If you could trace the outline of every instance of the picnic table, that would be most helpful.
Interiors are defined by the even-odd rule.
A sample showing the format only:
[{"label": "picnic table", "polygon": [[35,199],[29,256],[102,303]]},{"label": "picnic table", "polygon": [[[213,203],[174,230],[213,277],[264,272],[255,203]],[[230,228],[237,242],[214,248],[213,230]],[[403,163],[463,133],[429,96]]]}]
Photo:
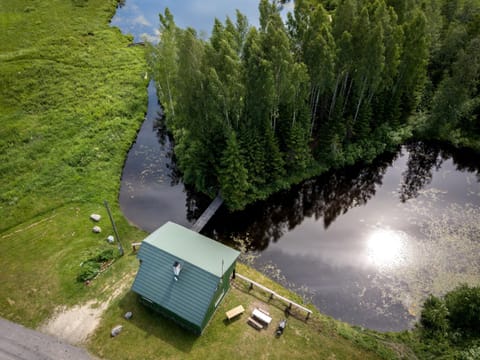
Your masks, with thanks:
[{"label": "picnic table", "polygon": [[260,309],[255,308],[252,313],[252,316],[257,319],[261,322],[267,325],[271,323],[272,319],[271,317],[264,312],[259,310]]}]

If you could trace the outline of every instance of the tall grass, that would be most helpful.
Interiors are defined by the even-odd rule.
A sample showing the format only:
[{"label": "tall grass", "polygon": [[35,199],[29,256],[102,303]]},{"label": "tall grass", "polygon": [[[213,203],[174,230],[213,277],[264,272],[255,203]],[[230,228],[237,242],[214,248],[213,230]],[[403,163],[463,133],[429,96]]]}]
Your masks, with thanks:
[{"label": "tall grass", "polygon": [[[31,326],[36,326],[53,312],[56,305],[74,303],[95,293],[95,286],[87,289],[75,281],[80,263],[91,249],[101,245],[108,234],[95,235],[91,231],[92,224],[88,218],[91,212],[100,212],[107,219],[102,206],[103,199],[107,199],[111,205],[125,243],[143,236],[127,224],[120,214],[117,199],[122,167],[127,152],[143,119],[147,101],[144,56],[141,48],[128,46],[132,39],[121,34],[119,29],[110,27],[108,23],[115,10],[116,0],[51,0],[47,1],[5,0],[0,3],[0,155],[0,259],[2,266],[0,274],[0,315]],[[101,226],[110,231],[108,221],[102,219]]]}]

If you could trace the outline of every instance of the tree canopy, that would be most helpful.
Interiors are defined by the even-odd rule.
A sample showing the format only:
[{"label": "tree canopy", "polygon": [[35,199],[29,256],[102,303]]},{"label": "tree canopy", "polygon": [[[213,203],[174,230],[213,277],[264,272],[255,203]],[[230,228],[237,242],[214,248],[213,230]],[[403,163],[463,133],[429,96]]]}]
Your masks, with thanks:
[{"label": "tree canopy", "polygon": [[280,13],[281,1],[259,0],[259,28],[248,25],[246,17],[237,11],[236,19],[215,20],[210,38],[203,41],[192,28],[180,29],[168,9],[160,16],[160,42],[149,47],[148,56],[151,71],[156,81],[168,126],[175,139],[175,152],[186,183],[194,184],[197,190],[213,195],[220,189],[230,209],[240,209],[249,203],[325,170],[362,160],[369,161],[386,149],[405,140],[413,130],[460,143],[480,139],[478,80],[480,72],[479,1],[471,0],[443,1],[423,0],[396,1],[392,0],[296,0],[292,11],[284,22]]},{"label": "tree canopy", "polygon": [[480,347],[478,341],[480,334],[480,287],[463,284],[449,292],[442,298],[430,295],[424,303],[417,331],[420,338],[418,339],[422,346],[417,350],[418,354],[425,358],[462,359],[478,359],[480,352]]}]

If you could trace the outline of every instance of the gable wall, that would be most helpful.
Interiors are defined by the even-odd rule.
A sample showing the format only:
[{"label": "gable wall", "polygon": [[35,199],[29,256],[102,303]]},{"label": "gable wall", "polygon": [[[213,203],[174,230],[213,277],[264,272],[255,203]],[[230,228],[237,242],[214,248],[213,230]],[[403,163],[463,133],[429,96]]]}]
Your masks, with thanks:
[{"label": "gable wall", "polygon": [[222,303],[223,299],[215,306],[215,304],[223,290],[224,292],[223,297],[225,297],[227,293],[230,288],[230,279],[232,275],[233,269],[235,269],[236,263],[235,261],[226,271],[225,270],[222,280],[219,284],[218,288],[215,293],[210,302],[210,304],[203,322],[202,325],[202,331],[203,331],[213,316],[215,312],[220,305]]}]

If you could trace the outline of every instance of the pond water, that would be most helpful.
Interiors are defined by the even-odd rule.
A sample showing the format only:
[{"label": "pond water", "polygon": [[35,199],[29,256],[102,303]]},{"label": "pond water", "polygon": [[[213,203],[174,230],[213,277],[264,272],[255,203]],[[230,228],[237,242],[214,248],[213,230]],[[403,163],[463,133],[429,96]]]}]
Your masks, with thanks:
[{"label": "pond water", "polygon": [[[248,207],[245,211],[231,214],[223,206],[202,231],[205,235],[247,250],[244,260],[305,297],[324,313],[351,323],[382,331],[409,329],[418,316],[422,302],[429,293],[440,295],[462,282],[478,284],[480,279],[480,161],[477,154],[454,150],[442,145],[417,142],[405,145],[392,154],[386,154],[370,165],[357,166],[324,174]],[[167,221],[173,221],[189,227],[208,205],[210,200],[185,186],[175,166],[171,142],[162,125],[161,111],[152,81],[148,87],[149,101],[147,116],[125,163],[120,194],[120,204],[125,215],[130,221],[146,231],[152,231]],[[143,32],[153,34],[159,23],[153,18],[167,6],[171,9],[179,26],[190,26],[208,32],[215,16],[221,19],[227,14],[233,17],[236,6],[253,20],[257,17],[256,1],[205,1],[155,1],[128,0],[111,21],[125,32],[134,33],[138,40]],[[132,27],[142,16],[146,19],[150,30]]]}]

